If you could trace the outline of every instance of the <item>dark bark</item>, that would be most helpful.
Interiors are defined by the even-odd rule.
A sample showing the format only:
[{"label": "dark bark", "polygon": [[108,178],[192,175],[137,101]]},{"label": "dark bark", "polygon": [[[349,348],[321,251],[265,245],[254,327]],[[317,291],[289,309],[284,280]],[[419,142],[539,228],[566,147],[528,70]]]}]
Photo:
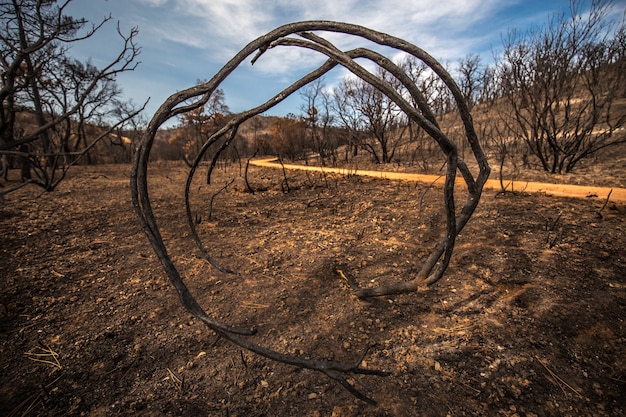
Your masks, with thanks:
[{"label": "dark bark", "polygon": [[[209,138],[198,155],[187,180],[186,197],[188,224],[196,239],[195,224],[189,202],[189,185],[200,160],[207,149],[225,135],[233,138],[240,124],[274,106],[305,85],[319,78],[337,65],[342,65],[388,97],[439,144],[440,149],[446,156],[447,166],[444,196],[446,215],[446,231],[415,278],[386,287],[376,288],[361,288],[353,282],[357,296],[366,297],[416,291],[420,286],[431,285],[442,277],[450,261],[456,236],[464,227],[477,205],[490,169],[475,132],[469,110],[462,93],[448,72],[434,59],[423,50],[401,39],[360,26],[330,21],[308,21],[284,25],[249,43],[219,71],[211,80],[170,96],[154,115],[137,151],[131,177],[131,190],[134,207],[140,223],[186,309],[200,319],[211,329],[224,338],[246,349],[274,360],[300,367],[319,371],[336,380],[350,392],[362,400],[375,403],[347,380],[351,374],[388,375],[384,371],[362,368],[363,356],[351,364],[302,358],[267,349],[244,337],[254,332],[243,329],[235,329],[206,315],[186,286],[167,250],[152,209],[148,188],[148,161],[157,130],[166,120],[204,105],[223,80],[245,60],[254,54],[252,64],[271,48],[281,45],[309,48],[328,56],[326,62],[263,104],[233,117],[225,126]],[[324,39],[307,31],[328,31],[348,34],[409,53],[429,66],[451,92],[463,123],[466,139],[478,164],[479,172],[475,178],[463,160],[459,157],[455,145],[439,128],[432,112],[420,92],[395,64],[375,52],[363,48],[342,52]],[[374,61],[399,78],[411,95],[416,107],[406,101],[391,85],[368,72],[353,60],[358,57],[363,57]],[[454,187],[457,171],[461,174],[467,188],[467,200],[457,213],[454,201]],[[199,238],[195,241],[204,254],[209,255]]]}]

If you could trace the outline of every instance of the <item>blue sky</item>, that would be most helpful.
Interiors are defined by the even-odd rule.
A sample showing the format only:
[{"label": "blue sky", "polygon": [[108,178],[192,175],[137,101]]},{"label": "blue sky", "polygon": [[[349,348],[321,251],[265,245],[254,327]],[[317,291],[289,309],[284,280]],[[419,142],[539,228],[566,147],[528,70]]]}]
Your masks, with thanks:
[{"label": "blue sky", "polygon": [[[492,51],[500,49],[503,37],[510,28],[524,29],[531,25],[544,23],[552,13],[569,10],[569,0],[74,0],[66,11],[73,16],[86,18],[94,22],[109,14],[120,23],[122,31],[127,32],[133,27],[139,27],[138,43],[141,48],[140,65],[134,72],[121,75],[118,82],[126,98],[141,103],[151,97],[145,114],[148,120],[169,95],[210,78],[248,42],[283,24],[303,20],[335,20],[358,24],[402,38],[424,49],[442,62],[453,65],[470,53],[481,55],[484,64],[492,59]],[[309,52],[294,48],[278,48],[268,51],[254,66],[244,62],[222,85],[230,111],[239,112],[260,104],[305,73],[317,67],[324,59]],[[91,58],[95,66],[104,66],[117,54],[121,45],[114,22],[110,22],[94,38],[73,45],[71,52],[76,58]],[[289,112],[299,113],[301,98],[297,95],[271,110],[267,114],[283,115]],[[339,47],[356,47],[356,40],[332,34],[327,37]],[[335,70],[324,78],[326,86],[336,85],[345,75],[345,70]],[[626,0],[615,1],[616,11],[623,11]]]}]

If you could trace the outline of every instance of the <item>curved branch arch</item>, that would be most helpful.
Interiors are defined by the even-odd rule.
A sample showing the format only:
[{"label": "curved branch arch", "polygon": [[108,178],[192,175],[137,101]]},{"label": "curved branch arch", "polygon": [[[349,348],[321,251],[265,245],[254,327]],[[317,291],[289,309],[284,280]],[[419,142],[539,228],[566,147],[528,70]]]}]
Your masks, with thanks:
[{"label": "curved branch arch", "polygon": [[[364,401],[374,402],[347,380],[351,374],[362,374],[384,376],[387,372],[361,367],[362,357],[353,364],[303,358],[282,353],[264,347],[246,338],[255,333],[254,329],[237,329],[208,316],[189,291],[167,251],[151,206],[148,190],[148,161],[157,130],[166,120],[204,105],[219,86],[242,62],[252,55],[252,64],[269,50],[278,46],[305,48],[321,53],[329,58],[320,67],[301,78],[266,102],[236,116],[206,142],[192,165],[185,188],[185,200],[188,223],[197,246],[208,261],[222,272],[233,273],[230,269],[219,265],[210,255],[198,235],[191,214],[189,199],[189,188],[198,166],[207,150],[223,137],[228,137],[218,150],[216,158],[231,142],[243,122],[273,107],[304,86],[319,78],[339,64],[389,97],[414,122],[424,129],[439,145],[446,157],[447,165],[444,198],[446,214],[446,233],[439,241],[416,276],[410,280],[375,288],[361,288],[353,280],[349,283],[360,298],[417,291],[420,286],[433,284],[442,277],[450,261],[456,237],[466,224],[477,206],[483,186],[489,175],[489,167],[473,126],[471,115],[460,90],[451,76],[434,58],[420,48],[401,39],[357,25],[328,21],[304,21],[281,26],[249,43],[208,81],[174,94],[162,104],[153,117],[137,150],[131,174],[131,190],[133,205],[141,225],[185,308],[220,336],[246,349],[271,359],[292,365],[319,371],[336,380],[350,392]],[[422,61],[443,81],[454,97],[464,128],[466,137],[480,170],[475,178],[458,154],[456,146],[440,129],[423,95],[404,72],[388,58],[367,48],[359,48],[344,52],[312,31],[334,32],[353,36],[407,53]],[[366,58],[388,71],[405,87],[416,106],[410,103],[388,83],[376,77],[354,61],[355,58]],[[458,214],[454,202],[454,188],[457,176],[459,170],[467,188],[468,198]],[[209,183],[214,160],[206,175]]]}]

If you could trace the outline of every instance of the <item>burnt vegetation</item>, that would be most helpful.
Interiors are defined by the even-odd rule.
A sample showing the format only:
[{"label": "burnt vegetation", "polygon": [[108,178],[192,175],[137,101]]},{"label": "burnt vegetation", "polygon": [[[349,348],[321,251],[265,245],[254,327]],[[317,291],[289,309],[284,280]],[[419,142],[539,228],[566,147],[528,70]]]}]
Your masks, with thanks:
[{"label": "burnt vegetation", "polygon": [[[586,14],[582,2],[573,1],[569,10],[523,32],[513,29],[504,37],[502,49],[494,54],[492,64],[482,64],[484,58],[472,54],[444,66],[455,80],[469,109],[487,156],[501,176],[515,177],[521,168],[563,175],[593,164],[594,159],[604,157],[606,149],[625,143],[626,102],[624,45],[626,38],[623,20],[610,1],[594,1]],[[103,69],[70,58],[67,47],[113,25],[109,17],[96,24],[63,15],[66,2],[8,2],[3,8],[5,34],[2,38],[3,57],[0,132],[1,173],[19,167],[22,179],[52,191],[72,164],[129,163],[139,139],[146,127],[146,119],[137,116],[141,108],[122,101],[114,77],[122,72],[135,70],[140,49],[135,43],[137,28],[124,35],[118,27],[121,48],[118,57]],[[371,163],[383,166],[400,166],[427,173],[439,172],[445,162],[428,133],[393,101],[369,82],[359,78],[346,78],[341,84],[329,87],[321,76],[300,89],[301,108],[283,117],[257,115],[244,121],[220,157],[219,163],[241,163],[252,156],[277,156],[290,161],[352,167]],[[230,111],[224,91],[218,87],[203,106],[178,115],[178,126],[157,132],[151,160],[184,160],[190,165],[210,136],[238,116]],[[457,109],[458,104],[444,82],[425,64],[409,55],[395,63],[421,92],[442,130],[455,142],[463,158],[468,150]],[[381,65],[372,75],[392,88],[399,96],[408,97],[410,91]],[[216,146],[204,153],[204,160],[212,159]]]},{"label": "burnt vegetation", "polygon": [[[438,286],[452,262],[457,238],[477,235],[476,229],[466,228],[477,208],[493,165],[503,192],[514,191],[506,181],[520,177],[567,174],[592,166],[626,144],[625,25],[615,16],[611,1],[594,1],[588,11],[576,0],[569,10],[524,33],[511,30],[492,65],[483,65],[480,57],[470,54],[454,65],[443,65],[420,48],[394,36],[346,23],[322,21],[298,22],[282,26],[250,42],[211,79],[170,96],[148,123],[140,115],[142,108],[122,101],[114,78],[122,72],[137,70],[136,28],[125,34],[118,26],[121,53],[103,69],[70,58],[67,45],[89,38],[110,24],[110,17],[96,24],[64,15],[68,2],[15,0],[0,6],[2,62],[0,153],[2,157],[2,199],[36,185],[44,191],[56,191],[73,165],[132,164],[130,183],[132,207],[157,259],[187,312],[216,336],[213,347],[225,339],[238,349],[236,360],[248,371],[249,363],[262,368],[248,353],[302,369],[320,372],[367,405],[377,405],[374,386],[393,373],[381,366],[381,351],[392,350],[379,340],[343,340],[336,348],[316,346],[317,337],[304,332],[316,349],[311,353],[272,341],[273,328],[263,300],[241,305],[262,311],[260,328],[235,314],[236,322],[228,320],[233,307],[216,290],[223,281],[253,282],[256,274],[266,277],[279,266],[302,270],[301,264],[290,264],[279,249],[263,255],[261,266],[239,268],[254,250],[245,241],[237,247],[224,235],[235,236],[247,227],[261,235],[264,229],[300,243],[290,224],[297,215],[310,221],[320,213],[348,227],[350,244],[313,239],[320,248],[341,251],[332,258],[314,250],[323,260],[306,258],[314,267],[315,289],[326,291],[331,284],[345,289],[346,304],[368,302],[378,313],[357,324],[385,328],[381,306],[394,303],[411,304],[411,296],[427,299],[429,290],[441,297]],[[221,83],[246,59],[258,60],[280,48],[302,48],[324,55],[327,61],[262,104],[241,113],[231,113]],[[397,185],[397,190],[384,189],[403,210],[384,210],[390,200],[356,199],[350,193],[364,183],[349,174],[360,167],[441,175],[442,186]],[[509,300],[517,311],[532,306],[534,291],[547,296],[528,282],[517,282],[511,267],[504,268],[510,283],[481,272],[481,260],[470,261],[470,274],[485,284],[478,293],[458,302],[458,310],[467,312],[479,298],[489,309],[497,296]],[[574,216],[558,209],[534,225],[541,256],[569,247],[578,237]],[[184,161],[186,174],[173,198],[152,192],[150,179],[171,160]],[[403,58],[396,62],[365,46],[343,51],[323,37],[330,31],[401,51]],[[198,270],[190,271],[189,253],[199,254],[215,285],[209,295],[196,292],[198,284],[188,285]],[[54,381],[42,386],[42,392],[14,405],[12,416],[46,406]],[[566,395],[584,397],[550,369],[550,365],[537,356],[524,358],[548,376]],[[388,254],[376,253],[360,260],[369,249],[353,249],[374,237],[387,241],[390,234],[404,236],[400,245],[389,243]],[[249,178],[253,158],[275,157],[281,166],[280,174]],[[301,110],[283,117],[263,115],[292,93],[302,98]],[[291,300],[278,288],[270,298],[295,315],[312,313],[309,304]],[[291,175],[287,163],[346,168],[342,177],[323,172]],[[58,354],[45,343],[26,354],[63,369]],[[176,201],[186,221],[184,237],[196,245],[190,248],[173,230],[171,209]],[[181,398],[191,396],[189,382],[167,367],[167,378]],[[324,76],[340,66],[354,74],[336,86],[326,86]],[[620,212],[608,195],[601,208],[589,209],[602,222],[607,211]],[[239,218],[228,213],[246,206],[246,198],[262,207]],[[377,257],[394,267],[376,267],[374,276],[367,274],[368,259]],[[496,224],[506,239],[520,239],[525,230],[506,230],[506,224]],[[19,305],[3,300],[4,316]],[[360,64],[364,59],[377,65],[371,73]],[[371,224],[360,224],[356,212],[372,219]],[[611,390],[611,410],[620,409]],[[178,124],[168,130],[161,126],[172,119]],[[441,371],[442,363],[433,361],[434,370]],[[262,242],[273,242],[268,234]]]}]

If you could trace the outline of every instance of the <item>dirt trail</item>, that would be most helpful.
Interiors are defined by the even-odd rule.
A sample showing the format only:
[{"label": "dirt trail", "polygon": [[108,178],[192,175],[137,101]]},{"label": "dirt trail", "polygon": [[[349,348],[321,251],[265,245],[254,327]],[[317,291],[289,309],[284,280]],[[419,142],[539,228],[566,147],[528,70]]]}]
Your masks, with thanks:
[{"label": "dirt trail", "polygon": [[[558,184],[537,182],[515,181],[506,180],[504,184],[509,184],[507,188],[519,191],[538,193],[544,193],[549,195],[580,198],[593,198],[606,199],[609,193],[613,190],[610,197],[611,201],[626,203],[626,189],[595,186],[585,186],[566,184]],[[346,168],[311,166],[295,164],[279,164],[274,157],[249,161],[251,164],[259,167],[280,168],[311,171],[365,176],[387,179],[413,181],[427,183],[434,183],[442,185],[445,180],[444,176],[399,172],[390,172],[366,170],[355,170]],[[501,188],[499,180],[489,179],[484,188],[490,190],[500,190]],[[458,183],[462,183],[463,179],[458,179]]]}]

